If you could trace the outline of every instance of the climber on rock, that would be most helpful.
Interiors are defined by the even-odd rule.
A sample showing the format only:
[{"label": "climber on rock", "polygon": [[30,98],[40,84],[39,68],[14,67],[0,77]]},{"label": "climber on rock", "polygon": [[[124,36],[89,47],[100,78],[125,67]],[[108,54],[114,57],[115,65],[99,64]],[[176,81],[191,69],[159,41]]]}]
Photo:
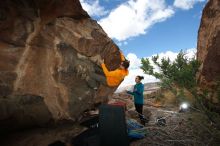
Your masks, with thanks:
[{"label": "climber on rock", "polygon": [[100,59],[99,62],[99,63],[101,66],[104,73],[105,77],[101,75],[95,73],[91,73],[90,77],[95,80],[92,80],[88,81],[89,86],[93,88],[93,89],[97,89],[97,84],[94,82],[101,82],[101,83],[110,87],[116,87],[124,80],[125,76],[127,76],[129,72],[128,73],[128,68],[130,64],[130,62],[129,61],[125,59],[125,58],[121,51],[120,54],[121,62],[119,68],[115,69],[117,70],[109,71],[107,68],[104,62],[104,59]]}]

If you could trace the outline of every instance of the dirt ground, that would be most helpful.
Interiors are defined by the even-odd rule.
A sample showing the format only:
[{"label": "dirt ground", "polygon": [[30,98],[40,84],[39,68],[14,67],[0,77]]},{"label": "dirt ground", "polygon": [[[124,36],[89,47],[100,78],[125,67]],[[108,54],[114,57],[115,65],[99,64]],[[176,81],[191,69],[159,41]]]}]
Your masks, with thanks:
[{"label": "dirt ground", "polygon": [[[212,122],[210,120],[204,113],[194,108],[190,108],[185,112],[179,112],[179,107],[157,107],[146,105],[144,107],[144,112],[145,117],[149,117],[150,121],[144,127],[148,132],[145,138],[132,142],[129,146],[220,146],[220,129],[218,128],[220,123],[216,123],[219,125],[216,125]],[[158,124],[156,120],[159,116],[165,119],[166,123],[164,126]]]},{"label": "dirt ground", "polygon": [[[154,104],[155,99],[151,98],[147,98],[145,103],[143,112],[145,117],[149,118],[149,122],[144,127],[147,131],[146,137],[142,139],[136,140],[130,143],[130,146],[220,146],[220,123],[213,123],[206,114],[193,107],[189,108],[189,110],[185,112],[179,112],[179,106],[159,106],[158,104]],[[47,146],[51,143],[58,140],[64,142],[68,146],[72,146],[69,140],[86,129],[78,125],[74,125],[70,124],[62,125],[63,126],[47,129],[39,129],[23,132],[14,133],[8,137],[6,137],[0,145],[9,146],[25,146],[23,145],[32,146]],[[123,101],[127,103],[127,108],[126,117],[135,119],[139,122],[138,116],[134,108],[132,98],[128,96],[118,95],[113,97],[110,102]],[[165,125],[158,125],[156,121],[157,117],[164,118],[166,122]]]}]

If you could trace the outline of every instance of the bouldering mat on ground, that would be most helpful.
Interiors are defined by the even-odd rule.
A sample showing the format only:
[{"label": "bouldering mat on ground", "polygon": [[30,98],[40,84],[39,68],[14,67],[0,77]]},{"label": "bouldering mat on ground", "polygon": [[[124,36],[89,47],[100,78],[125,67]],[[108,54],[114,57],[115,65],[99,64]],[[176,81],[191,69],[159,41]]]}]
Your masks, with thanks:
[{"label": "bouldering mat on ground", "polygon": [[129,141],[128,136],[127,129],[126,125],[124,108],[120,106],[108,105],[101,105],[99,111],[100,111],[99,116],[99,126],[100,138],[100,142],[101,146],[127,146],[129,145]]}]

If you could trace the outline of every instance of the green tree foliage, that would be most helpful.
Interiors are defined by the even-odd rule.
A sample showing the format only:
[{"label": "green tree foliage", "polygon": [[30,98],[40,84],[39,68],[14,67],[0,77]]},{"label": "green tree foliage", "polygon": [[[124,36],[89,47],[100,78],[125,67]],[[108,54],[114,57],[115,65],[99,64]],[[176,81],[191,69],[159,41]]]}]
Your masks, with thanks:
[{"label": "green tree foliage", "polygon": [[197,72],[200,65],[200,64],[195,57],[191,58],[187,58],[185,53],[183,51],[179,51],[181,52],[177,55],[177,57],[173,62],[168,58],[163,57],[159,62],[159,56],[153,56],[151,59],[154,64],[158,67],[159,71],[159,72],[154,71],[154,67],[153,66],[150,62],[149,58],[142,58],[141,61],[142,64],[141,69],[147,74],[152,75],[158,79],[162,80],[162,87],[165,87],[171,89],[172,85],[174,84],[182,88],[191,89],[195,87],[196,85],[196,72]]},{"label": "green tree foliage", "polygon": [[[157,73],[152,65],[149,58],[142,58],[141,60],[141,64],[142,62],[141,68],[144,72],[145,73],[153,76],[161,80],[161,84],[162,88],[164,88],[168,89],[173,92],[176,96],[179,102],[184,99],[184,93],[183,88],[188,89],[196,99],[196,103],[194,103],[194,106],[207,116],[210,121],[217,125],[220,121],[220,115],[216,113],[212,103],[208,100],[207,99],[208,95],[210,94],[209,91],[203,90],[203,93],[198,93],[196,87],[196,74],[199,68],[200,64],[196,58],[195,57],[191,58],[187,58],[185,53],[182,51],[180,51],[176,58],[173,62],[168,58],[162,58],[159,62],[159,56],[157,55],[152,57],[151,59],[154,64],[159,71]],[[220,100],[220,80],[218,80],[217,85],[215,91],[217,91],[217,95]],[[178,91],[176,87],[180,88],[179,89]],[[220,131],[220,127],[218,127],[219,129]]]}]

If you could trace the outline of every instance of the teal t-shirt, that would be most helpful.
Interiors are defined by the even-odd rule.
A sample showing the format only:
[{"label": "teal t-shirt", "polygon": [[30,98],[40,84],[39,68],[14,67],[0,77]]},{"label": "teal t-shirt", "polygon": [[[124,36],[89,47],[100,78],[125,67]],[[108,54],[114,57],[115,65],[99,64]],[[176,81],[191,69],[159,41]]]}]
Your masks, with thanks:
[{"label": "teal t-shirt", "polygon": [[137,104],[143,104],[144,102],[144,95],[143,97],[144,85],[141,83],[137,83],[134,87],[133,92],[129,91],[126,93],[133,95],[134,97],[134,103]]}]

